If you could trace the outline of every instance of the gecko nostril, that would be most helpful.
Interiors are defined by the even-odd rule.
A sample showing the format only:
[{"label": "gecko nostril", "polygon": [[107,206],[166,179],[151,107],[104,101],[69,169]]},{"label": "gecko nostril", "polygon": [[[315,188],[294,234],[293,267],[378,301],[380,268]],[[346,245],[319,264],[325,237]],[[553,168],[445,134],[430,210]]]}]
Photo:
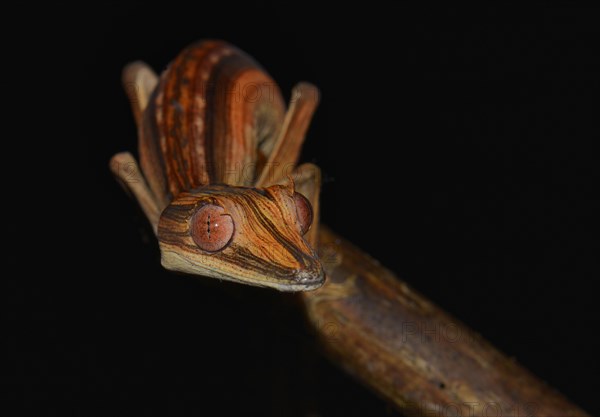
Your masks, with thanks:
[{"label": "gecko nostril", "polygon": [[320,281],[324,279],[324,271],[320,268],[315,269],[301,270],[296,269],[293,274],[296,281],[303,283],[311,282]]}]

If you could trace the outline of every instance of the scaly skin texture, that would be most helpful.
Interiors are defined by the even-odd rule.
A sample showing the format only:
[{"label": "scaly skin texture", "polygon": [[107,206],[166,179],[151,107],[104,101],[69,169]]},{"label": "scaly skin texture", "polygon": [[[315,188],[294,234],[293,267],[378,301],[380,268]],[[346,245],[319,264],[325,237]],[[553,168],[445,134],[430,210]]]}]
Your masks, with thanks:
[{"label": "scaly skin texture", "polygon": [[[148,114],[156,126],[157,136],[170,195],[175,198],[180,192],[216,183],[234,186],[254,186],[257,173],[261,173],[266,156],[272,149],[283,124],[285,108],[281,94],[276,84],[253,59],[233,46],[221,41],[203,41],[186,48],[173,62],[162,75],[152,101],[154,106]],[[155,193],[165,192],[156,188]]]},{"label": "scaly skin texture", "polygon": [[[288,291],[314,290],[323,284],[325,276],[317,255],[306,239],[314,238],[316,230],[305,237],[306,229],[298,226],[300,220],[295,200],[305,205],[304,200],[296,199],[293,180],[285,187],[275,184],[286,180],[285,175],[294,173],[295,165],[305,133],[316,105],[301,97],[295,97],[287,114],[279,88],[252,58],[236,48],[222,41],[201,41],[185,49],[164,71],[149,98],[145,107],[133,111],[141,121],[139,148],[142,170],[155,206],[146,212],[161,212],[158,222],[152,215],[160,245],[162,265],[170,270]],[[234,232],[230,243],[217,252],[203,249],[215,245],[198,245],[193,237],[195,212],[208,200],[220,207],[233,223]],[[132,69],[145,77],[149,71],[138,63]],[[126,79],[135,80],[137,76],[126,71]],[[300,88],[307,89],[309,85],[303,83]],[[286,173],[281,166],[291,168]]]},{"label": "scaly skin texture", "polygon": [[[261,286],[267,286],[286,291],[310,290],[322,285],[324,274],[316,253],[299,233],[300,227],[294,200],[294,190],[290,187],[276,185],[264,189],[218,186],[207,186],[197,193],[181,193],[177,199],[166,208],[161,217],[158,232],[163,264],[167,269],[219,278],[235,277],[236,282]],[[217,253],[206,253],[198,250],[190,234],[190,219],[199,206],[206,202],[222,206],[235,223],[235,232],[230,245]],[[273,218],[282,219],[274,223]]]}]

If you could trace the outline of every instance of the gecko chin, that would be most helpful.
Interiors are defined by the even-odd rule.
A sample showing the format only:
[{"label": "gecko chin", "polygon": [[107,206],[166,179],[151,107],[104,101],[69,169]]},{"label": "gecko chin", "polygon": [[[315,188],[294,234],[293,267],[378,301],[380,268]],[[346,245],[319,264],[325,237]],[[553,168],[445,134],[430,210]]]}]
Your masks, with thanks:
[{"label": "gecko chin", "polygon": [[166,269],[257,286],[273,288],[282,291],[305,291],[317,289],[325,282],[325,273],[316,252],[302,236],[309,229],[312,218],[310,203],[288,186],[274,186],[263,189],[214,185],[195,191],[180,194],[162,213],[158,227],[158,235],[161,252],[161,263]]},{"label": "gecko chin", "polygon": [[[266,265],[262,266],[257,270],[250,266],[241,267],[236,264],[227,264],[223,258],[217,256],[210,259],[204,259],[204,263],[198,261],[202,255],[190,256],[178,250],[174,250],[165,245],[161,244],[161,262],[164,268],[173,271],[189,274],[214,278],[249,285],[271,288],[281,291],[288,292],[310,291],[321,287],[325,281],[325,273],[319,261],[315,259],[310,268],[282,270],[281,265],[274,265],[270,268]],[[218,268],[214,268],[210,265],[215,261],[220,264]]]}]

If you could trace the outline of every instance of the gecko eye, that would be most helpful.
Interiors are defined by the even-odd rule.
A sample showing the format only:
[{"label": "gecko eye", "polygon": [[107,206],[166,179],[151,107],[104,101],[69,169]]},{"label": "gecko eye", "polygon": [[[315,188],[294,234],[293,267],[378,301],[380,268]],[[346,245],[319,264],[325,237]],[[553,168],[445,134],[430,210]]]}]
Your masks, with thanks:
[{"label": "gecko eye", "polygon": [[191,225],[191,236],[198,247],[203,250],[209,252],[216,252],[222,250],[231,242],[234,230],[234,224],[231,216],[224,214],[224,209],[218,205],[208,204],[199,208],[192,218]]},{"label": "gecko eye", "polygon": [[313,212],[312,207],[309,201],[306,197],[296,191],[294,194],[294,200],[295,202],[298,221],[300,228],[301,234],[303,235],[309,230],[313,220]]}]

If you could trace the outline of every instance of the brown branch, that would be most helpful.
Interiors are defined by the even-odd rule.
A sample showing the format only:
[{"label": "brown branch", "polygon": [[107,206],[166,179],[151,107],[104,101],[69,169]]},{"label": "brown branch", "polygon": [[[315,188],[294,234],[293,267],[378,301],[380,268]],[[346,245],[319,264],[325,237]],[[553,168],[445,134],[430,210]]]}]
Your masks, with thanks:
[{"label": "brown branch", "polygon": [[487,341],[413,290],[374,260],[327,229],[323,227],[320,236],[320,249],[322,260],[328,273],[328,282],[318,290],[301,294],[307,316],[328,355],[344,369],[394,404],[408,416],[491,416],[498,415],[516,417],[532,416],[543,417],[589,416],[585,412],[515,362],[498,351]]}]

